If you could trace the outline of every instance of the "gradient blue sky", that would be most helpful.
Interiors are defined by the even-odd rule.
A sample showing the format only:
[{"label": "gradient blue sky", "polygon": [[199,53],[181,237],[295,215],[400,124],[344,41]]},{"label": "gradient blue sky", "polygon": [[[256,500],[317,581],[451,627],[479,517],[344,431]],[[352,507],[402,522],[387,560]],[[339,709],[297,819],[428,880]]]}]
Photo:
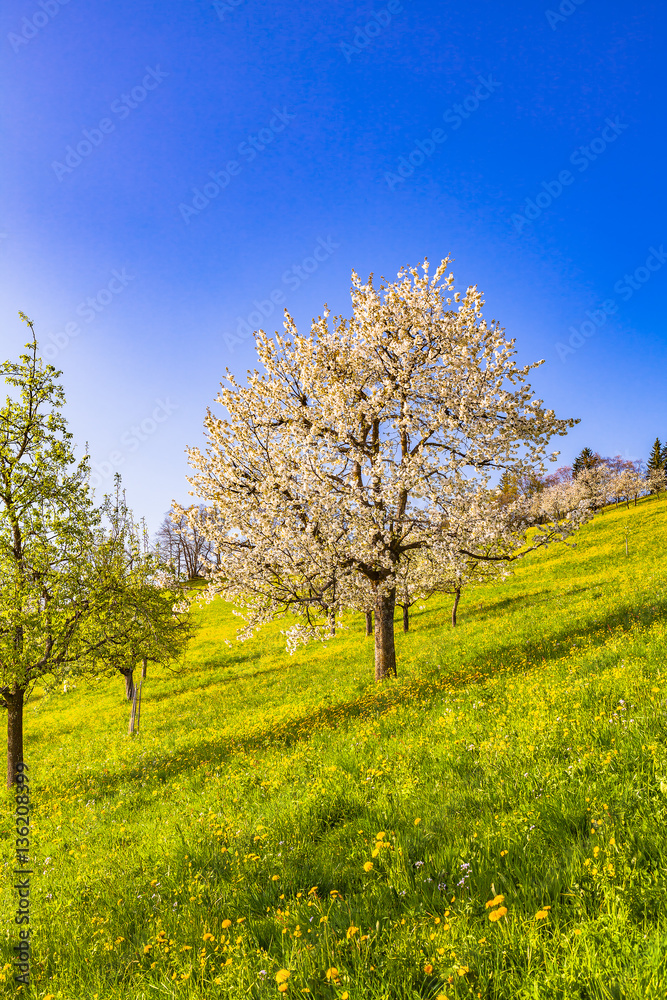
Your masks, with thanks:
[{"label": "gradient blue sky", "polygon": [[[547,359],[532,383],[558,415],[581,417],[581,423],[560,445],[565,463],[586,444],[603,453],[645,459],[655,435],[667,436],[665,320],[663,302],[667,286],[665,162],[665,6],[657,2],[466,3],[406,2],[295,4],[257,0],[130,2],[126,0],[8,0],[2,11],[3,150],[0,223],[2,355],[15,358],[27,338],[17,310],[32,316],[42,345],[64,375],[70,425],[81,450],[87,440],[99,473],[119,468],[133,509],[155,529],[173,498],[187,499],[185,447],[203,444],[202,420],[227,366],[240,377],[255,364],[252,338],[236,335],[253,325],[258,302],[270,331],[281,323],[283,303],[303,325],[327,302],[336,312],[349,310],[349,271],[393,277],[402,265],[452,254],[459,288],[475,282],[486,294],[486,316],[498,319],[516,341],[520,360]],[[100,493],[113,482],[100,476]]]}]

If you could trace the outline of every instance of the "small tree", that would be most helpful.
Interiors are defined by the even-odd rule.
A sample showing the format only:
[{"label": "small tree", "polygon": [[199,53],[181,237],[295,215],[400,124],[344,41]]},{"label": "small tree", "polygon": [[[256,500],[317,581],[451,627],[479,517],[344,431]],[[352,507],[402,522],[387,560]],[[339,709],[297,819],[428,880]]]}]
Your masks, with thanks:
[{"label": "small tree", "polygon": [[70,434],[61,412],[65,396],[57,377],[62,374],[40,360],[32,322],[20,314],[33,336],[18,362],[5,361],[0,372],[12,390],[0,412],[0,703],[8,712],[7,787],[14,783],[17,764],[23,760],[23,707],[30,692],[44,677],[65,677],[89,647],[87,630],[104,599],[104,585],[94,578],[89,558],[93,530],[98,520],[86,482],[88,471],[87,458],[75,464]]},{"label": "small tree", "polygon": [[[488,503],[490,475],[505,468],[519,476],[542,465],[550,437],[563,434],[577,421],[559,420],[534,397],[526,376],[537,364],[518,368],[513,361],[514,348],[497,323],[482,320],[482,295],[472,286],[461,299],[444,260],[430,280],[427,264],[400,272],[397,282],[374,288],[372,278],[364,285],[353,272],[353,318],[330,321],[327,309],[304,337],[286,313],[285,336],[256,333],[257,350],[265,373],[252,372],[242,388],[229,372],[218,398],[230,420],[207,416],[208,451],[190,450],[193,494],[212,506],[205,524],[193,509],[189,516],[220,550],[220,570],[213,577],[208,596],[221,593],[242,607],[247,624],[240,639],[271,618],[291,613],[302,621],[286,631],[290,643],[326,637],[328,630],[310,618],[317,609],[317,592],[336,574],[340,605],[347,606],[347,590],[357,590],[360,577],[373,593],[375,617],[375,680],[395,675],[394,620],[398,569],[409,553],[430,548],[445,563],[461,553],[473,558],[507,559],[523,546],[525,526]],[[502,553],[486,556],[491,541],[502,538]],[[539,538],[561,537],[569,529],[559,525]]]},{"label": "small tree", "polygon": [[95,642],[86,666],[97,672],[108,673],[115,670],[124,675],[126,698],[131,701],[134,693],[134,669],[140,661],[144,667],[148,661],[167,664],[181,657],[194,632],[189,601],[170,570],[148,548],[144,533],[134,521],[121,490],[120,478],[117,474],[114,497],[106,496],[100,509],[107,524],[98,530],[93,556],[96,574],[107,581],[108,600],[103,620],[99,624],[99,641]]},{"label": "small tree", "polygon": [[[186,513],[179,513],[172,509],[165,516],[156,536],[156,548],[159,559],[171,566],[176,578],[181,579],[184,575],[189,581],[203,578],[208,562],[216,559],[210,541],[202,534],[196,522],[191,523]],[[199,511],[204,521],[206,517],[206,511],[202,506]]]}]

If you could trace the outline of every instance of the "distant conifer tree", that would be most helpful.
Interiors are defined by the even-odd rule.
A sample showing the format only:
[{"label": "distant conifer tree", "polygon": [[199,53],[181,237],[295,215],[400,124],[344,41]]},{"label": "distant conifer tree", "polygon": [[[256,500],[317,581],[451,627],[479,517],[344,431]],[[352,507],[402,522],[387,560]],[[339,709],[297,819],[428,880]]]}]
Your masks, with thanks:
[{"label": "distant conifer tree", "polygon": [[665,460],[667,456],[667,446],[662,446],[660,439],[656,436],[647,464],[648,471],[659,471],[665,469]]},{"label": "distant conifer tree", "polygon": [[595,468],[601,461],[600,456],[589,448],[585,447],[575,459],[572,468],[572,474],[575,479],[578,474],[585,470]]}]

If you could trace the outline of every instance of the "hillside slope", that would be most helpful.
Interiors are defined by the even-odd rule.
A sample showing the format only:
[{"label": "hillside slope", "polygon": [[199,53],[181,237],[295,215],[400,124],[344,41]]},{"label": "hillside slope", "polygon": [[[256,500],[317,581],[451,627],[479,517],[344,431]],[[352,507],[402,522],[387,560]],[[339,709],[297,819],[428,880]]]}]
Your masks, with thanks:
[{"label": "hillside slope", "polygon": [[[150,671],[143,693],[140,735],[128,738],[122,678],[80,684],[66,694],[37,694],[26,710],[26,758],[33,781],[32,891],[33,987],[24,996],[70,998],[228,997],[403,998],[664,998],[667,994],[667,778],[665,676],[667,601],[667,499],[606,511],[581,531],[576,548],[554,547],[526,558],[507,581],[464,593],[457,629],[450,627],[448,598],[413,608],[410,634],[396,633],[400,677],[378,689],[373,683],[373,642],[364,638],[362,616],[350,616],[349,628],[327,644],[286,655],[278,624],[245,644],[226,646],[238,622],[221,600],[200,609],[201,631],[179,673]],[[6,964],[15,938],[11,882],[13,831],[3,823],[3,933]],[[10,969],[4,964],[0,996],[15,996]]]}]

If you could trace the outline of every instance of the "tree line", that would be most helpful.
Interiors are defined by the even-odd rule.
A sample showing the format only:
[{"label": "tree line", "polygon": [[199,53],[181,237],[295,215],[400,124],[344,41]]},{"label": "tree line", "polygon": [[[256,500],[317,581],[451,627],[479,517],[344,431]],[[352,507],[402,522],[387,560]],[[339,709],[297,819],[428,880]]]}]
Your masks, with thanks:
[{"label": "tree line", "polygon": [[206,449],[189,448],[191,494],[199,501],[186,506],[174,501],[152,545],[127,506],[118,477],[114,494],[93,505],[87,455],[77,463],[63,412],[64,396],[57,371],[39,358],[33,324],[26,354],[0,368],[12,392],[0,412],[0,570],[3,614],[0,623],[0,704],[8,711],[8,786],[23,752],[23,704],[36,684],[70,683],[74,677],[120,673],[131,698],[137,664],[174,662],[184,651],[194,631],[185,581],[206,578],[205,600],[221,596],[237,605],[244,623],[236,635],[242,642],[268,621],[281,620],[287,649],[335,635],[350,610],[361,613],[374,640],[375,680],[397,675],[394,626],[397,605],[407,632],[413,604],[436,593],[451,594],[453,627],[464,588],[492,577],[501,579],[528,552],[556,543],[572,544],[578,528],[605,506],[664,491],[667,447],[656,441],[646,466],[583,449],[572,465],[548,471],[560,452],[549,450],[552,439],[564,436],[579,420],[558,418],[535,397],[527,376],[544,362],[516,366],[514,345],[497,322],[483,318],[483,297],[475,285],[456,292],[447,257],[430,277],[428,261],[400,272],[395,282],[364,282],[352,272],[352,316],[331,316],[327,307],[303,333],[286,310],[283,334],[254,333],[259,365],[242,386],[228,370],[217,398],[224,415],[206,411]]}]

